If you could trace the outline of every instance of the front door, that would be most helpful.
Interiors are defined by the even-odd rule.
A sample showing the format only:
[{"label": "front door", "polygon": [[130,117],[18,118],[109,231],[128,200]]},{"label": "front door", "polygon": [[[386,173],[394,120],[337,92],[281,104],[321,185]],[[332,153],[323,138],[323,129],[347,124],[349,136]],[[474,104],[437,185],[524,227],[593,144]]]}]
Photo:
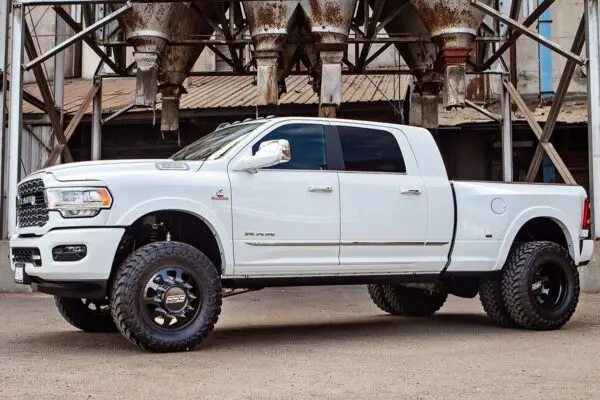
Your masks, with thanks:
[{"label": "front door", "polygon": [[341,237],[340,260],[342,270],[386,274],[391,273],[438,272],[444,267],[450,243],[428,242],[428,212],[426,187],[407,139],[402,132],[385,128],[362,127],[355,124],[336,123],[344,161],[344,170],[339,173],[341,193]]},{"label": "front door", "polygon": [[328,170],[326,124],[306,122],[298,123],[286,122],[274,128],[246,148],[237,157],[256,153],[261,142],[269,140],[286,139],[290,142],[291,161],[251,173],[243,171],[230,171],[232,199],[235,274],[258,276],[264,275],[295,275],[306,273],[314,274],[336,268],[339,264],[340,217],[339,208],[339,186],[337,172]]}]

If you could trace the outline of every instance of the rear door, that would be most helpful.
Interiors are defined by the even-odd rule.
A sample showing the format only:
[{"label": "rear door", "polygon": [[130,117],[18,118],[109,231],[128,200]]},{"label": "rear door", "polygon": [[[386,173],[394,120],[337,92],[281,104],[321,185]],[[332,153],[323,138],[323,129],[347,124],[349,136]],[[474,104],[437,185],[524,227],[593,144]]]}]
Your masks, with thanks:
[{"label": "rear door", "polygon": [[341,228],[340,267],[349,271],[369,273],[383,273],[438,272],[444,268],[449,243],[427,242],[428,216],[427,189],[408,141],[401,131],[389,128],[351,123],[335,123],[339,138],[345,169],[339,172],[340,191]]}]

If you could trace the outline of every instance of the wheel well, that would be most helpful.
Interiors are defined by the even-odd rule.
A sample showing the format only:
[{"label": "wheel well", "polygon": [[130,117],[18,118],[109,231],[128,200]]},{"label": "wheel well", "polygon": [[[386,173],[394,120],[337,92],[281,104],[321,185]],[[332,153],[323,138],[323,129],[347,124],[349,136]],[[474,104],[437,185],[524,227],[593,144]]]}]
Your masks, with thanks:
[{"label": "wheel well", "polygon": [[513,242],[511,250],[524,243],[534,241],[548,241],[556,243],[562,246],[567,250],[569,250],[569,243],[561,226],[553,219],[545,217],[539,217],[530,220],[519,230]]},{"label": "wheel well", "polygon": [[158,241],[171,240],[186,243],[202,251],[213,263],[220,275],[222,271],[222,255],[219,245],[213,232],[206,222],[197,216],[184,211],[170,210],[164,210],[147,214],[139,218],[127,228],[119,245],[113,264],[112,271],[113,275],[118,266],[134,251],[147,244]]}]

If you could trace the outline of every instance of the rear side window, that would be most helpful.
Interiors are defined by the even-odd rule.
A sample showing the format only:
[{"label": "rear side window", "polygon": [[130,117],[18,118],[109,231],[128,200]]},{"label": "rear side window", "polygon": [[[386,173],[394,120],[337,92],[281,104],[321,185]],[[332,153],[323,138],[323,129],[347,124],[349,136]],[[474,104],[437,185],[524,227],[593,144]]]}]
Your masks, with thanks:
[{"label": "rear side window", "polygon": [[337,126],[341,143],[345,167],[346,171],[372,172],[395,173],[406,173],[406,168],[403,156],[396,138],[389,132],[383,130],[355,127]]},{"label": "rear side window", "polygon": [[285,163],[278,164],[266,169],[301,170],[323,170],[327,169],[327,163],[325,133],[324,126],[315,124],[291,124],[280,127],[269,133],[253,146],[253,154],[256,154],[261,142],[280,139],[285,139],[289,141],[291,152],[291,160]]}]

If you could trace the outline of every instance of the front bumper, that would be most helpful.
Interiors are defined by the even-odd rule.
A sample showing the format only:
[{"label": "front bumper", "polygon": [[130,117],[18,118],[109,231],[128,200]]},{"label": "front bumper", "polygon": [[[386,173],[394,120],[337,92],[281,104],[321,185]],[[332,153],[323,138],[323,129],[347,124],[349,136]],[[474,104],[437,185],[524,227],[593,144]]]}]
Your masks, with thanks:
[{"label": "front bumper", "polygon": [[[12,256],[14,249],[39,249],[39,262],[25,262],[25,273],[31,278],[32,282],[44,282],[50,285],[52,281],[67,286],[69,282],[94,281],[107,281],[110,275],[115,255],[120,241],[124,232],[124,228],[77,228],[73,229],[63,229],[50,231],[42,236],[30,237],[14,237],[10,239],[11,269],[15,271],[15,261]],[[52,253],[53,248],[62,245],[86,245],[87,253],[85,257],[78,261],[54,261]]]}]

